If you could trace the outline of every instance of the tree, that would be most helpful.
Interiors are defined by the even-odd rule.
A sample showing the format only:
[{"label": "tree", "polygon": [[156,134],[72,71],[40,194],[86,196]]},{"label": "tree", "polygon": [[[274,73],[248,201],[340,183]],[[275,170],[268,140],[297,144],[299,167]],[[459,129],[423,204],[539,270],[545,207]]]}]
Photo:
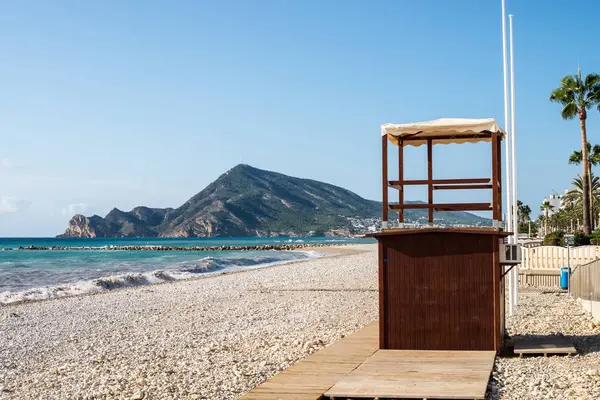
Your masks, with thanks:
[{"label": "tree", "polygon": [[531,208],[527,205],[525,205],[521,200],[517,200],[517,209],[518,229],[519,233],[536,233],[537,229],[534,222],[532,230],[532,222],[530,217],[531,213]]},{"label": "tree", "polygon": [[[600,164],[600,145],[594,145],[593,148],[589,142],[587,143],[588,157],[588,168],[590,172],[588,176],[590,196],[591,208],[593,211],[595,198],[592,194],[591,169],[592,166],[596,166]],[[583,156],[581,151],[574,151],[569,158],[569,164],[580,165],[582,161]],[[594,219],[593,217],[594,213],[592,211],[592,216],[591,221],[592,225],[592,229],[594,228],[593,223]]]},{"label": "tree", "polygon": [[530,219],[531,210],[529,206],[524,204],[523,203],[522,201],[518,200],[517,203],[517,209],[518,219],[519,223],[523,223],[529,221]]},{"label": "tree", "polygon": [[[584,183],[582,178],[579,174],[572,182],[574,187],[567,192],[563,198],[563,202],[567,204],[577,208],[582,207],[584,199],[583,193]],[[591,197],[593,201],[596,205],[600,203],[600,178],[596,176],[592,173],[590,174],[591,182]],[[595,210],[593,207],[592,211],[595,215]]]},{"label": "tree", "polygon": [[[579,116],[581,135],[582,159],[588,160],[586,123],[587,115],[587,110],[596,105],[600,102],[600,75],[594,74],[588,74],[583,80],[580,68],[577,75],[569,75],[562,78],[560,87],[553,90],[550,96],[550,100],[558,103],[563,106],[561,113],[562,119],[573,119]],[[583,218],[584,230],[587,234],[591,234],[591,211],[589,193],[589,171],[587,162],[583,162],[582,167],[583,189]]]},{"label": "tree", "polygon": [[553,208],[553,207],[548,200],[544,200],[544,201],[540,207],[540,210],[543,211],[544,219],[544,234],[548,233],[547,225],[549,217],[549,212],[554,209]]}]

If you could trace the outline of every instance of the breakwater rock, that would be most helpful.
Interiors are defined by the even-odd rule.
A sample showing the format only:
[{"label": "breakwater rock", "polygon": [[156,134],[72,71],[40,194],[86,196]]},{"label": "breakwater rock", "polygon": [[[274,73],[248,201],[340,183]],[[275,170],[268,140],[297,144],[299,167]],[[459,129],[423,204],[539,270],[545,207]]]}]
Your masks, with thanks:
[{"label": "breakwater rock", "polygon": [[17,248],[3,248],[4,252],[12,250],[19,251],[91,251],[249,251],[253,250],[264,251],[269,250],[284,251],[305,249],[310,248],[342,246],[348,244],[334,244],[312,243],[310,244],[279,244],[232,246],[228,245],[222,246],[175,246],[153,245],[119,245],[97,246],[71,247],[73,246],[20,246]]}]

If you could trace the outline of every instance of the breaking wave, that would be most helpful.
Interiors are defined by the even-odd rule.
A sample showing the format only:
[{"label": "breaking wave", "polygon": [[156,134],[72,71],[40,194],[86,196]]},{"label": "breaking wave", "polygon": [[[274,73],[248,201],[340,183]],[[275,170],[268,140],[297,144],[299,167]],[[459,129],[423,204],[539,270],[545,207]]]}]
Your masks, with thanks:
[{"label": "breaking wave", "polygon": [[[257,268],[300,259],[317,257],[321,254],[313,252],[303,252],[300,257],[288,258],[269,256],[218,258],[208,257],[192,262],[181,262],[172,267],[144,272],[129,272],[52,286],[38,287],[20,291],[8,291],[0,292],[0,305],[5,305],[28,301],[42,300],[94,293],[128,287],[153,284],[192,278],[206,274],[252,268]],[[297,254],[301,252],[287,252]]]}]

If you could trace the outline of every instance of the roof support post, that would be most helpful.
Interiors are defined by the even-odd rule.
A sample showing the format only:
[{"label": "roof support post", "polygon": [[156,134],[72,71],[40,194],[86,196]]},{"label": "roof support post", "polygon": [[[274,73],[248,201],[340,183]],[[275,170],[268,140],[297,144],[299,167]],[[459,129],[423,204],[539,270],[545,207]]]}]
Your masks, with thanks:
[{"label": "roof support post", "polygon": [[498,188],[498,142],[496,137],[498,133],[494,132],[492,134],[492,174],[492,210],[493,227],[499,227],[500,220],[498,204],[499,203]]},{"label": "roof support post", "polygon": [[382,197],[382,203],[383,207],[382,214],[382,229],[387,229],[388,225],[388,211],[389,209],[388,198],[388,140],[387,135],[383,134],[382,137],[382,186],[383,190]]},{"label": "roof support post", "polygon": [[[432,180],[433,182],[432,159],[432,139],[427,139],[427,149],[428,171],[428,204],[431,206],[433,203],[433,185]],[[428,212],[428,221],[431,226],[434,220],[433,215],[433,207],[429,207]]]},{"label": "roof support post", "polygon": [[502,145],[501,147],[502,138],[500,135],[496,135],[496,139],[497,143],[496,147],[497,151],[497,166],[496,170],[497,174],[495,178],[498,183],[498,206],[499,211],[498,215],[501,222],[503,216],[502,211]]},{"label": "roof support post", "polygon": [[[404,205],[404,187],[403,180],[404,182],[403,163],[404,165],[403,156],[403,148],[404,148],[402,139],[398,144],[398,172],[399,176],[398,178],[400,182],[399,193],[399,205],[402,206]],[[398,212],[398,220],[400,228],[404,228],[404,209],[405,208],[401,207]]]}]

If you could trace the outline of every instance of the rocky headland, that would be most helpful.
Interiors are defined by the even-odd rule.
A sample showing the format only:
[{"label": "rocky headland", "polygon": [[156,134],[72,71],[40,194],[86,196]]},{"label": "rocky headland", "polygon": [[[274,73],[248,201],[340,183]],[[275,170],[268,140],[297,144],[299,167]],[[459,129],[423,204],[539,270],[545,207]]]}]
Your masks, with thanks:
[{"label": "rocky headland", "polygon": [[[72,217],[65,232],[57,237],[69,238],[132,237],[241,237],[256,236],[263,237],[286,236],[347,236],[364,233],[370,228],[374,231],[378,226],[382,206],[380,202],[365,199],[349,190],[323,182],[293,177],[241,164],[229,170],[178,208],[153,208],[141,206],[126,212],[115,208],[104,217],[94,215],[89,217],[79,214]],[[465,212],[441,212],[435,214],[436,222],[454,224],[478,224],[489,225],[490,220]],[[406,210],[406,222],[426,221],[426,209]]]}]

